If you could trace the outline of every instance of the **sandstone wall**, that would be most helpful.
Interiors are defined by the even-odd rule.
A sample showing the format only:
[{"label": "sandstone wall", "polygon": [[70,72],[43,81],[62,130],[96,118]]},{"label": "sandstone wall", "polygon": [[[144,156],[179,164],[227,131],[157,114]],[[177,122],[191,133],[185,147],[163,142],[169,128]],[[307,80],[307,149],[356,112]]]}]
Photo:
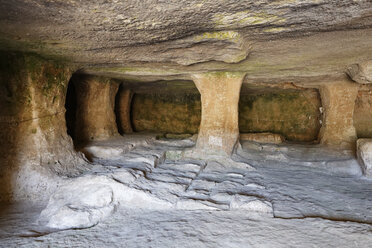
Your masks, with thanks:
[{"label": "sandstone wall", "polygon": [[201,114],[201,120],[197,139],[193,154],[197,157],[203,157],[207,154],[214,155],[218,155],[222,154],[230,156],[239,142],[239,130],[238,119],[239,113],[238,109],[241,85],[245,75],[245,73],[233,72],[215,72],[211,73],[205,73],[192,75],[192,78],[197,88],[201,95],[201,105],[202,109]]},{"label": "sandstone wall", "polygon": [[169,94],[159,94],[155,95],[151,94],[135,94],[132,103],[132,122],[135,131],[164,132],[165,133],[197,133],[200,124],[201,114],[201,109],[200,94],[175,94],[177,95]]},{"label": "sandstone wall", "polygon": [[354,124],[357,134],[358,138],[372,138],[372,86],[368,86],[361,89],[359,90],[355,104],[354,115]]},{"label": "sandstone wall", "polygon": [[317,91],[309,89],[307,90],[282,92],[274,93],[265,93],[258,95],[247,95],[241,96],[239,112],[239,125],[241,133],[269,132],[281,134],[288,140],[293,141],[311,141],[316,140],[320,127],[319,119],[321,118],[319,108],[321,105],[320,99]]},{"label": "sandstone wall", "polygon": [[98,77],[83,75],[79,75],[73,81],[76,93],[76,104],[75,139],[79,142],[86,142],[92,140],[102,140],[119,135],[116,122],[116,118],[114,110],[115,103],[115,99],[118,89],[118,83],[109,79]]},{"label": "sandstone wall", "polygon": [[[239,107],[239,127],[241,133],[256,132],[268,132],[279,133],[285,136],[287,140],[298,141],[311,141],[316,140],[320,127],[319,119],[320,115],[319,108],[321,104],[318,92],[314,90],[308,89],[306,90],[273,92],[254,94],[242,94],[240,98]],[[156,95],[143,93],[134,95],[132,109],[132,120],[135,131],[146,131],[170,133],[197,133],[200,122],[200,95],[196,94],[181,95],[161,94]]]},{"label": "sandstone wall", "polygon": [[67,86],[71,71],[63,64],[44,60],[36,56],[17,53],[0,52],[0,162],[0,200],[17,200],[21,198],[32,198],[32,192],[38,191],[42,192],[46,190],[43,179],[39,178],[31,178],[35,170],[38,175],[52,173],[50,174],[69,175],[78,173],[81,165],[86,163],[81,156],[74,151],[71,138],[66,134],[65,113],[64,105]]},{"label": "sandstone wall", "polygon": [[356,130],[353,123],[354,108],[359,86],[357,84],[350,82],[329,82],[320,86],[319,90],[321,97],[323,109],[324,109],[322,126],[319,133],[319,142],[326,145],[338,147],[342,146],[349,147],[354,147],[357,139]]}]

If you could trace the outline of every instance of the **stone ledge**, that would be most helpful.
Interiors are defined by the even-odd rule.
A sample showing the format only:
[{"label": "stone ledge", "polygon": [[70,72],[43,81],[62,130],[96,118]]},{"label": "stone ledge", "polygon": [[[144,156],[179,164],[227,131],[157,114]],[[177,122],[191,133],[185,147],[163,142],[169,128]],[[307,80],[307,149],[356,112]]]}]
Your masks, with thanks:
[{"label": "stone ledge", "polygon": [[285,139],[282,135],[278,134],[271,133],[265,132],[267,133],[241,133],[240,136],[240,140],[245,141],[252,141],[260,143],[264,143],[277,144],[283,143],[285,140]]},{"label": "stone ledge", "polygon": [[352,80],[358,83],[363,84],[371,84],[372,82],[372,61],[365,61],[360,63],[351,65],[347,68],[346,72],[350,77]]}]

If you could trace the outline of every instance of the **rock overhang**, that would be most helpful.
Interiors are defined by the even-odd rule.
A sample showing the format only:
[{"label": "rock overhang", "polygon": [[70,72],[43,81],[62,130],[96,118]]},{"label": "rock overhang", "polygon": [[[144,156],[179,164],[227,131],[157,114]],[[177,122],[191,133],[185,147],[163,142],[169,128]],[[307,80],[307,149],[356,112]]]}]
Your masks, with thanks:
[{"label": "rock overhang", "polygon": [[4,50],[18,50],[37,53],[57,59],[66,58],[76,66],[89,73],[121,78],[151,81],[162,79],[189,79],[191,74],[209,71],[239,71],[246,72],[250,81],[310,81],[320,78],[345,78],[345,69],[349,65],[370,59],[372,48],[370,41],[372,37],[372,5],[369,0],[357,1],[246,1],[242,2],[230,1],[180,1],[169,3],[152,0],[143,2],[131,1],[92,1],[88,3],[80,1],[30,1],[18,0],[16,1],[3,1],[0,13],[2,17],[0,21],[1,31],[0,47]]}]

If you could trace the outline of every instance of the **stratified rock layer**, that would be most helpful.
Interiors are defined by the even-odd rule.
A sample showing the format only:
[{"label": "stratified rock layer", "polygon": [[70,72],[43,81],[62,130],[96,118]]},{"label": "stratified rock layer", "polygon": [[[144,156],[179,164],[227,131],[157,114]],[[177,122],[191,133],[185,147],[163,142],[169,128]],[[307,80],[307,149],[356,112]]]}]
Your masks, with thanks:
[{"label": "stratified rock layer", "polygon": [[236,1],[232,0],[216,1],[182,0],[175,2],[162,2],[151,0],[141,2],[133,0],[123,1],[108,1],[94,0],[87,2],[76,1],[22,0],[7,1],[1,0],[0,11],[0,49],[6,50],[31,51],[56,58],[65,57],[78,64],[81,69],[88,73],[104,76],[128,79],[154,80],[165,79],[189,79],[192,74],[216,71],[245,71],[250,81],[263,82],[278,81],[282,82],[291,81],[311,83],[315,80],[344,79],[345,66],[369,60],[372,50],[372,3],[368,0],[355,1],[351,0],[331,1],[326,0],[280,1]]}]

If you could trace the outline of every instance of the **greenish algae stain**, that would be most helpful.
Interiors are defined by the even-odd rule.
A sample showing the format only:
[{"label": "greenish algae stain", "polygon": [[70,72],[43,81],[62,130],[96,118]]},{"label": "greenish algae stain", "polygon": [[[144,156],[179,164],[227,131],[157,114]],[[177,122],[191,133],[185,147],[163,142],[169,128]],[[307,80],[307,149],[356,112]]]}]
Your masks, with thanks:
[{"label": "greenish algae stain", "polygon": [[230,41],[237,42],[239,41],[241,37],[239,33],[234,31],[217,31],[215,32],[205,32],[201,34],[194,37],[194,40],[197,41],[212,39],[221,40],[226,40]]},{"label": "greenish algae stain", "polygon": [[[47,60],[38,55],[30,53],[13,52],[5,51],[0,51],[0,93],[5,95],[0,101],[1,108],[0,115],[7,116],[8,121],[12,122],[31,118],[32,101],[37,101],[41,104],[45,105],[47,109],[38,109],[44,113],[55,112],[54,107],[58,107],[59,100],[63,100],[66,87],[68,82],[69,70],[64,61],[62,62]],[[34,88],[35,95],[31,95],[31,88]]]},{"label": "greenish algae stain", "polygon": [[264,12],[258,12],[242,11],[234,13],[218,13],[213,16],[213,20],[217,27],[235,26],[239,27],[242,26],[257,25],[269,23],[272,24],[283,24],[286,20],[285,18],[275,15]]},{"label": "greenish algae stain", "polygon": [[[319,111],[320,103],[319,97],[316,91],[312,90],[305,90],[303,91],[277,93],[270,93],[251,95],[242,95],[239,104],[239,124],[240,132],[269,132],[282,134],[286,139],[294,141],[311,141],[316,140],[320,128],[319,119],[320,115]],[[136,94],[133,100],[132,114],[135,130],[140,131],[147,131],[169,133],[197,133],[199,127],[201,110],[200,101],[200,95],[196,94],[181,95],[161,94]]]}]

